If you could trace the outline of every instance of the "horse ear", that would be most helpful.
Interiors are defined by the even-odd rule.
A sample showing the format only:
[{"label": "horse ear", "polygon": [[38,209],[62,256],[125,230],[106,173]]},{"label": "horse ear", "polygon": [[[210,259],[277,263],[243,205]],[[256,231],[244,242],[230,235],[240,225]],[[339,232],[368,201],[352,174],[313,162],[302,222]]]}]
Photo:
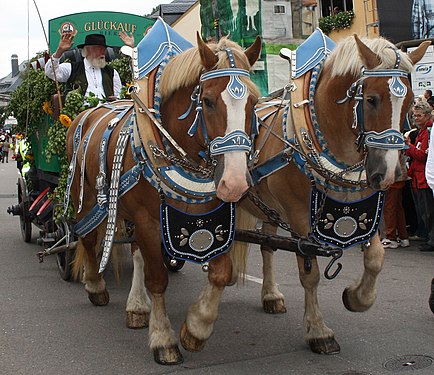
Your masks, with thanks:
[{"label": "horse ear", "polygon": [[354,36],[358,49],[360,57],[361,58],[363,63],[367,69],[372,69],[380,65],[381,64],[381,60],[378,55],[377,55],[367,46],[360,40],[356,34],[354,34]]},{"label": "horse ear", "polygon": [[200,56],[203,67],[208,70],[214,68],[218,61],[218,58],[214,53],[206,44],[202,39],[199,34],[199,32],[197,32],[197,41],[198,49]]},{"label": "horse ear", "polygon": [[408,56],[412,62],[414,64],[415,64],[421,60],[425,53],[428,47],[431,43],[431,41],[425,41],[421,43],[417,49],[409,53]]},{"label": "horse ear", "polygon": [[260,36],[256,36],[255,42],[244,52],[250,64],[252,67],[259,57],[261,50],[262,46],[262,42]]}]

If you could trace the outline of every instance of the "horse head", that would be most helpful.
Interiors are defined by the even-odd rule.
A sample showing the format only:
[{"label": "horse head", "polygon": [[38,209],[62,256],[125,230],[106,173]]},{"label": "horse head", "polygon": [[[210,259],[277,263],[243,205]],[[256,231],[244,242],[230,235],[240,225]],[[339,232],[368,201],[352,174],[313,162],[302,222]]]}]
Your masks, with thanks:
[{"label": "horse head", "polygon": [[[363,88],[363,108],[364,130],[363,140],[367,148],[366,169],[368,181],[371,187],[378,190],[386,190],[402,173],[399,160],[399,151],[403,149],[404,145],[402,134],[403,126],[407,120],[407,115],[410,109],[414,96],[409,83],[408,76],[409,70],[401,68],[401,54],[392,47],[385,47],[394,52],[381,58],[356,36],[355,37],[359,54],[365,66]],[[406,56],[412,65],[418,62],[423,56],[430,42],[424,42],[413,52]]]},{"label": "horse head", "polygon": [[[217,197],[224,201],[238,201],[250,186],[251,182],[247,167],[247,158],[251,150],[253,131],[256,120],[253,109],[259,95],[258,90],[251,80],[249,71],[259,56],[261,49],[261,41],[259,36],[248,49],[244,50],[237,44],[223,37],[218,44],[212,43],[206,44],[197,33],[197,49],[185,53],[175,57],[168,63],[161,81],[161,90],[165,92],[161,107],[164,121],[166,115],[171,116],[174,124],[173,130],[177,132],[181,143],[187,143],[189,153],[200,162],[205,161],[214,165],[214,176]],[[194,82],[184,82],[185,90],[169,91],[170,79],[176,69],[182,69],[182,65],[192,76],[197,75]],[[191,137],[184,137],[187,133]]]},{"label": "horse head", "polygon": [[[404,147],[402,132],[413,99],[413,95],[408,78],[414,64],[422,58],[430,42],[423,42],[413,53],[403,54],[391,43],[383,38],[361,40],[355,35],[339,45],[326,62],[324,71],[328,73],[328,80],[323,80],[323,88],[322,95],[329,95],[329,107],[333,106],[336,116],[330,110],[328,122],[334,122],[334,133],[329,131],[330,145],[338,142],[345,144],[346,150],[340,150],[342,155],[360,155],[359,158],[364,158],[367,180],[373,190],[386,190],[401,175],[400,152]],[[324,81],[330,82],[330,87],[325,89]],[[317,101],[318,107],[325,102]],[[364,151],[359,154],[353,150]],[[339,137],[334,141],[330,138]],[[341,94],[346,89],[346,95]],[[341,140],[347,138],[347,143]],[[353,53],[356,48],[358,54]],[[336,127],[339,122],[342,126]],[[342,95],[338,100],[337,95]]]}]

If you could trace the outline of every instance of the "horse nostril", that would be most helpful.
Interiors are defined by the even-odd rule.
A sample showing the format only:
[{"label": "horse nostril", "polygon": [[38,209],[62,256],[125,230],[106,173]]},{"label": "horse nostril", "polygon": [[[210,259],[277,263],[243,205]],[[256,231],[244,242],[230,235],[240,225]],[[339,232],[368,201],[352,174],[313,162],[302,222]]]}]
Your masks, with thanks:
[{"label": "horse nostril", "polygon": [[254,185],[253,183],[253,179],[251,175],[248,172],[246,175],[246,179],[248,188],[247,190]]},{"label": "horse nostril", "polygon": [[370,176],[369,176],[368,180],[370,187],[374,189],[375,190],[381,190],[381,183],[383,180],[382,175],[378,173],[377,173]]}]

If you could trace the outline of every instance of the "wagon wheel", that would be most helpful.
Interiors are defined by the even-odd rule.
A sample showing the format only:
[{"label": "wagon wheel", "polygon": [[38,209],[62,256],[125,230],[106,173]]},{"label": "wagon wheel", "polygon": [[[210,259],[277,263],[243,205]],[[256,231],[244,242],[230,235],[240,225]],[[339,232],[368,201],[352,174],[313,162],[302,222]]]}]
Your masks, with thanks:
[{"label": "wagon wheel", "polygon": [[32,223],[29,217],[29,209],[30,205],[27,184],[24,178],[20,177],[18,181],[18,202],[20,207],[21,207],[19,216],[20,222],[20,228],[23,240],[27,243],[31,241],[32,233]]},{"label": "wagon wheel", "polygon": [[[74,250],[70,249],[71,250],[66,250],[62,252],[56,253],[56,257],[58,270],[60,275],[62,279],[66,281],[70,281],[72,276],[72,263],[74,256]],[[68,231],[72,235],[71,231],[69,229],[68,224],[63,222],[58,224],[56,222],[57,230],[60,238],[64,236]]]},{"label": "wagon wheel", "polygon": [[175,259],[173,259],[166,251],[163,244],[161,244],[161,249],[163,257],[163,261],[166,268],[171,272],[176,272],[180,270],[184,266],[185,262],[186,261]]}]

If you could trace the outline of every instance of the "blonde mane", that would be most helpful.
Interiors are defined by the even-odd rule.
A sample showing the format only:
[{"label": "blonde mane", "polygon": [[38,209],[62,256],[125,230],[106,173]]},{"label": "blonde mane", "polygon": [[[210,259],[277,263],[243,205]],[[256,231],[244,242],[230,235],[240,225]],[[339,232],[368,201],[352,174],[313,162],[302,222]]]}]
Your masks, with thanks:
[{"label": "blonde mane", "polygon": [[[363,64],[359,56],[355,38],[352,36],[341,40],[332,52],[326,62],[324,67],[330,67],[331,77],[338,76],[342,76],[347,74],[351,74],[356,77],[360,77]],[[382,64],[374,69],[390,69],[394,67],[396,59],[395,53],[391,48],[395,49],[396,48],[391,42],[384,38],[374,38],[376,39],[362,38],[360,39],[376,54],[380,57]],[[410,72],[413,70],[413,65],[407,54],[400,51],[401,61],[398,68]]]},{"label": "blonde mane", "polygon": [[[159,88],[162,100],[170,96],[175,91],[181,88],[197,84],[203,69],[199,53],[198,48],[194,47],[170,59],[162,74]],[[218,57],[218,61],[214,68],[221,69],[230,67],[225,48],[230,48],[236,59],[238,68],[250,70],[250,66],[242,48],[236,43],[226,38],[222,38],[218,44],[214,43],[208,43],[207,45]],[[250,92],[256,96],[260,96],[259,91],[255,84],[251,80],[241,77],[242,81],[246,84]]]}]

